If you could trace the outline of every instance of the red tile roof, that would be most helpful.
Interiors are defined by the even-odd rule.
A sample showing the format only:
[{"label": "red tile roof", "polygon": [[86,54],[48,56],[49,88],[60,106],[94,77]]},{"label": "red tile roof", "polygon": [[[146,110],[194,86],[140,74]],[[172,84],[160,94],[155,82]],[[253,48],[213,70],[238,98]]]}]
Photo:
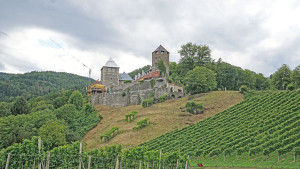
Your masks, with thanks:
[{"label": "red tile roof", "polygon": [[150,79],[154,78],[158,78],[160,75],[160,71],[154,71],[144,76],[137,80],[138,81]]}]

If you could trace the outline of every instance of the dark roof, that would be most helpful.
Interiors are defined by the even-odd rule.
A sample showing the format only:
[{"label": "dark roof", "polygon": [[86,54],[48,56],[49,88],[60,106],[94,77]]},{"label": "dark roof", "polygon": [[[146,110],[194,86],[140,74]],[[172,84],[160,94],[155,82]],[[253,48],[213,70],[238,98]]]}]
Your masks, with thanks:
[{"label": "dark roof", "polygon": [[129,80],[133,81],[133,80],[129,75],[124,72],[125,73],[119,74],[119,80],[122,81]]},{"label": "dark roof", "polygon": [[157,52],[164,51],[169,52],[161,45],[153,52]]}]

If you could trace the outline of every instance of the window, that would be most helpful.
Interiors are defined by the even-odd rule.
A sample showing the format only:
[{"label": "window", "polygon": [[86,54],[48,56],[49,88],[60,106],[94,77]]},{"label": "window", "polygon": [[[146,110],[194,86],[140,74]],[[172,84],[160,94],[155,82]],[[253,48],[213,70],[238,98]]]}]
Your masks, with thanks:
[{"label": "window", "polygon": [[164,54],[164,51],[161,51],[161,54]]}]

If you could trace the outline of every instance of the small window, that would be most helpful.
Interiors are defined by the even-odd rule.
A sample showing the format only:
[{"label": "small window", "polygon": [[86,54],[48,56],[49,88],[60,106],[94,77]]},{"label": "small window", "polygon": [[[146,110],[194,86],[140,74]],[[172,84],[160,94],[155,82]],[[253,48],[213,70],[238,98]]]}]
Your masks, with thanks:
[{"label": "small window", "polygon": [[115,72],[115,69],[112,68],[112,72]]},{"label": "small window", "polygon": [[158,54],[157,50],[155,53],[156,54]]},{"label": "small window", "polygon": [[161,51],[161,54],[164,54],[164,51]]}]

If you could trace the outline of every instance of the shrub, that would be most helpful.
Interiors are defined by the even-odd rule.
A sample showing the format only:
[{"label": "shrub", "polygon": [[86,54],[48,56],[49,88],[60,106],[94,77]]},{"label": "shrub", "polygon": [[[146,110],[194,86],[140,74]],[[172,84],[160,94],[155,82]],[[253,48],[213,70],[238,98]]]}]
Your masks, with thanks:
[{"label": "shrub", "polygon": [[139,81],[140,84],[143,84],[144,82],[144,80]]},{"label": "shrub", "polygon": [[196,111],[196,114],[202,110],[203,108],[202,104],[198,103],[199,104],[195,104],[195,102],[187,102],[185,106],[187,111],[190,113],[193,113],[193,115]]},{"label": "shrub", "polygon": [[163,95],[158,98],[159,102],[164,102],[167,98],[167,94],[165,94]]},{"label": "shrub", "polygon": [[240,90],[241,93],[244,94],[248,91],[248,87],[246,85],[242,85],[239,90]]},{"label": "shrub", "polygon": [[125,121],[130,122],[134,120],[135,119],[135,115],[139,112],[135,111],[132,111],[132,112],[125,115],[125,119],[126,117]]},{"label": "shrub", "polygon": [[122,97],[125,97],[126,95],[127,94],[123,91],[122,93]]},{"label": "shrub", "polygon": [[154,98],[149,98],[142,101],[142,106],[144,107],[148,107],[152,105],[154,100]]},{"label": "shrub", "polygon": [[287,86],[287,90],[291,91],[295,89],[294,85],[292,83]]},{"label": "shrub", "polygon": [[133,130],[137,130],[145,127],[151,123],[148,121],[150,119],[146,118],[138,122],[137,123],[138,126],[133,128]]}]

